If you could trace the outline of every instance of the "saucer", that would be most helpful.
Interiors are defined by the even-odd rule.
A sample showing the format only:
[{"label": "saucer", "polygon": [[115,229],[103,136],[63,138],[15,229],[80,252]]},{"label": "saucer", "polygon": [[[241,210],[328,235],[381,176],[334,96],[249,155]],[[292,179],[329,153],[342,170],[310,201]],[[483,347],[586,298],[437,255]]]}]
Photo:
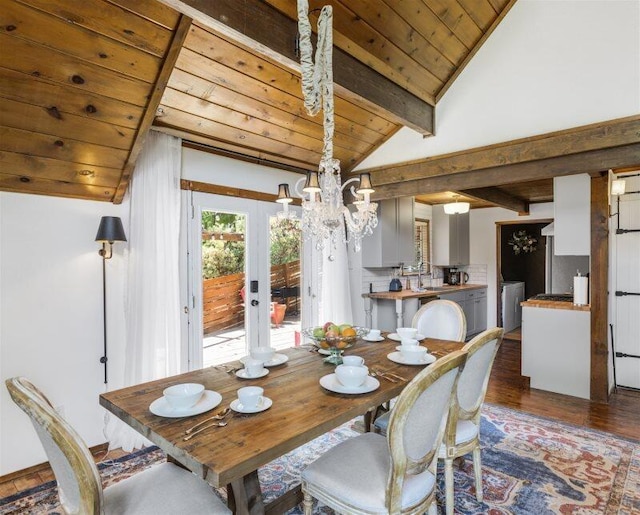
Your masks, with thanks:
[{"label": "saucer", "polygon": [[263,368],[263,371],[259,374],[255,376],[251,376],[247,375],[247,371],[243,368],[236,371],[235,374],[238,377],[242,379],[257,379],[265,376],[269,373],[269,369]]},{"label": "saucer", "polygon": [[[388,335],[389,339],[400,342],[401,341],[401,337],[396,333],[392,333]],[[421,340],[426,338],[427,337],[419,333],[417,333],[414,338],[414,339]]]},{"label": "saucer", "polygon": [[234,399],[230,404],[230,408],[234,411],[240,413],[247,414],[256,413],[264,411],[268,409],[272,406],[273,402],[270,398],[262,396],[260,400],[255,408],[246,408],[240,403],[239,399]]},{"label": "saucer", "polygon": [[380,342],[385,340],[385,338],[381,336],[376,338],[370,337],[367,335],[361,338],[364,340],[370,342]]},{"label": "saucer", "polygon": [[164,397],[157,399],[150,404],[149,409],[154,415],[163,417],[174,418],[184,417],[197,415],[213,409],[220,404],[222,397],[218,392],[205,390],[199,401],[193,407],[182,409],[175,409],[170,406]]},{"label": "saucer", "polygon": [[[327,349],[317,348],[317,352],[320,354],[329,356],[330,354],[331,356],[331,351]],[[343,354],[343,350],[341,350],[339,352],[341,356]]]},{"label": "saucer", "polygon": [[335,374],[329,374],[320,378],[320,385],[326,389],[335,393],[350,394],[362,394],[372,392],[379,388],[380,384],[378,380],[370,376],[367,377],[363,385],[356,387],[346,387],[339,382]]},{"label": "saucer", "polygon": [[427,354],[424,358],[417,361],[409,361],[404,358],[400,352],[393,352],[389,354],[388,353],[387,358],[396,363],[406,365],[428,365],[434,362],[437,358],[431,354]]},{"label": "saucer", "polygon": [[[400,352],[401,351],[403,347],[402,345],[399,345],[395,347],[396,350]],[[421,345],[417,345],[414,347],[418,347]],[[428,353],[428,348],[427,351]],[[425,346],[424,348],[426,348]]]},{"label": "saucer", "polygon": [[288,356],[284,354],[280,354],[276,353],[269,361],[264,362],[263,366],[265,367],[269,367],[276,366],[286,363],[288,360]]}]

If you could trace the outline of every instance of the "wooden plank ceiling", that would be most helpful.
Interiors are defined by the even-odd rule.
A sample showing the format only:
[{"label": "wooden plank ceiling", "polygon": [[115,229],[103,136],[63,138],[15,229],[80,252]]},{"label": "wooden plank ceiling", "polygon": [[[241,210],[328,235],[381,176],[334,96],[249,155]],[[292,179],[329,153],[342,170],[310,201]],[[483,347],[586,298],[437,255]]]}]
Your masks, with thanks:
[{"label": "wooden plank ceiling", "polygon": [[[321,119],[304,113],[294,49],[296,11],[294,0],[182,0],[0,0],[0,190],[121,202],[145,136],[151,125],[220,151],[299,171],[316,169],[322,146]],[[336,79],[336,124],[335,153],[347,173],[405,124],[428,134],[433,126],[433,107],[516,0],[311,0],[311,10],[327,3],[333,6]]]},{"label": "wooden plank ceiling", "polygon": [[1,0],[0,6],[0,190],[112,201],[123,176],[134,161],[146,130],[142,124],[180,21],[180,14],[153,0],[82,0],[29,0],[25,1]]}]

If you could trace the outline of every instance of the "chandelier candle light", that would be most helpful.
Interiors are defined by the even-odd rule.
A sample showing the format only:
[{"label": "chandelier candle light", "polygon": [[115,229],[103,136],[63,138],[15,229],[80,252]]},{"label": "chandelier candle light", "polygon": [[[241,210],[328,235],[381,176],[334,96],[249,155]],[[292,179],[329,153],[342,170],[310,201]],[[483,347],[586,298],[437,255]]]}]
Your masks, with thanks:
[{"label": "chandelier candle light", "polygon": [[[377,225],[377,204],[370,202],[370,196],[373,191],[369,173],[363,173],[342,183],[339,160],[333,158],[334,113],[332,59],[332,6],[323,6],[318,21],[318,38],[315,67],[312,56],[311,29],[308,17],[308,0],[297,0],[298,8],[302,78],[302,89],[306,111],[311,115],[316,115],[322,109],[324,113],[323,124],[324,132],[322,157],[318,172],[311,171],[295,184],[295,192],[302,200],[302,230],[305,238],[316,237],[316,249],[322,250],[328,238],[332,249],[336,248],[338,239],[343,242],[353,241],[355,250],[360,251],[363,236],[370,234]],[[287,209],[292,200],[288,184],[280,184],[277,202],[284,204],[280,217],[292,218],[296,215]],[[355,197],[353,213],[343,202],[343,192],[351,182],[350,192]]]}]

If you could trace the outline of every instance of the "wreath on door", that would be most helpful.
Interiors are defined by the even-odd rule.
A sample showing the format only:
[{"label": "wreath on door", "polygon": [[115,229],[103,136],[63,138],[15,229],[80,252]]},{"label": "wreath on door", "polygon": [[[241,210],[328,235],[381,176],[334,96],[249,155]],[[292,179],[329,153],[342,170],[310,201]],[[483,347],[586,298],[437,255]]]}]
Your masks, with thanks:
[{"label": "wreath on door", "polygon": [[513,249],[515,255],[518,255],[522,253],[532,253],[537,249],[536,245],[537,239],[532,236],[528,234],[523,230],[514,232],[511,238],[508,243]]}]

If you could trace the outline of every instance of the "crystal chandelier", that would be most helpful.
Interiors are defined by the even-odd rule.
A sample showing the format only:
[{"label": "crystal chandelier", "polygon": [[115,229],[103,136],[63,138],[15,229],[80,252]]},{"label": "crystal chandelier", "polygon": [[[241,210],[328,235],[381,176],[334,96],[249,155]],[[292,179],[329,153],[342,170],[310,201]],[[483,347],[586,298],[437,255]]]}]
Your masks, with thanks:
[{"label": "crystal chandelier", "polygon": [[[368,172],[342,183],[339,160],[333,158],[334,113],[333,97],[332,48],[332,6],[322,7],[318,22],[318,38],[315,67],[312,58],[311,28],[308,18],[308,0],[298,0],[298,7],[302,77],[302,88],[306,111],[313,116],[322,108],[324,114],[323,121],[324,137],[323,153],[318,172],[310,172],[296,183],[295,192],[302,200],[302,230],[305,238],[315,238],[318,251],[324,248],[326,240],[330,240],[331,248],[335,248],[338,241],[346,242],[352,241],[356,251],[360,251],[363,236],[370,234],[377,225],[377,204],[370,202],[370,194],[374,192]],[[292,200],[287,184],[280,184],[277,202],[283,204],[282,218],[295,216],[287,207]],[[353,213],[343,202],[344,191],[351,182],[350,192],[355,199]]]}]

